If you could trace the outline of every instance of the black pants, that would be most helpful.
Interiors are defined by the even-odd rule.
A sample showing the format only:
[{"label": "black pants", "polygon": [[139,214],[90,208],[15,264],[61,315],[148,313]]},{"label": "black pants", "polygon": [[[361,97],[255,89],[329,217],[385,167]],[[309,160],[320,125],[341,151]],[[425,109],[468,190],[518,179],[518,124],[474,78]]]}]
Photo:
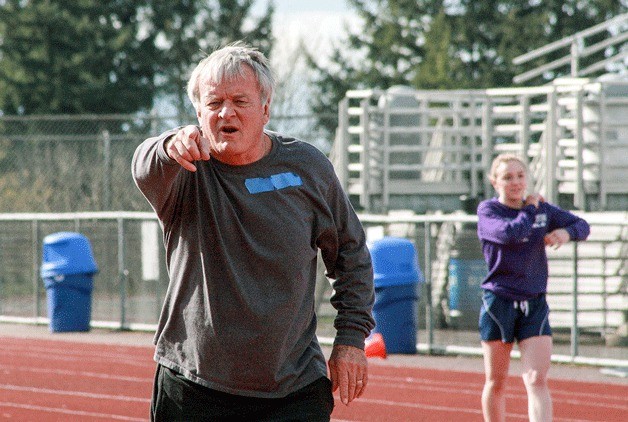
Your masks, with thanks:
[{"label": "black pants", "polygon": [[322,377],[301,389],[282,398],[273,399],[248,397],[229,394],[210,389],[190,381],[171,369],[157,365],[151,408],[151,421],[158,422],[191,421],[273,421],[305,421],[310,422],[329,421],[334,405],[330,379]]}]

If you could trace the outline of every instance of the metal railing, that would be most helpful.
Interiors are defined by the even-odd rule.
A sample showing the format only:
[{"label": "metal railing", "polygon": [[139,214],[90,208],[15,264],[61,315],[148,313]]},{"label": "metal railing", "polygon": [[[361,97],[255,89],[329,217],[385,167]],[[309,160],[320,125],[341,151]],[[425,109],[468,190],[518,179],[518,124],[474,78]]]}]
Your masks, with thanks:
[{"label": "metal railing", "polygon": [[[95,276],[91,326],[124,329],[154,330],[168,283],[157,221],[153,213],[114,212],[108,213],[91,213],[35,214],[0,214],[0,321],[16,321],[46,324],[45,291],[40,275],[42,240],[46,235],[60,231],[80,231],[90,239],[100,272]],[[627,322],[620,317],[628,312],[626,281],[628,274],[628,219],[626,213],[582,215],[592,225],[592,243],[601,247],[589,249],[586,243],[574,243],[571,251],[558,258],[574,270],[563,275],[559,291],[548,290],[549,303],[570,289],[571,306],[556,307],[555,313],[571,316],[570,324],[556,323],[554,328],[570,331],[570,352],[556,359],[574,362],[628,366],[628,349],[603,349],[620,351],[606,360],[599,351],[582,353],[580,335],[593,335],[601,339]],[[438,301],[448,287],[436,282],[436,268],[442,259],[436,246],[441,229],[447,225],[473,231],[477,216],[462,214],[440,215],[397,215],[391,216],[360,214],[360,218],[368,233],[381,226],[383,234],[409,237],[415,244],[425,280],[419,313],[420,325],[426,332],[425,341],[418,345],[419,349],[431,353],[473,351],[478,354],[476,334],[471,334],[466,342],[457,334],[452,337],[449,333],[460,333],[455,326],[443,325],[441,305]],[[330,332],[333,313],[323,305],[319,311],[321,328]],[[602,261],[604,269],[592,275],[579,261],[588,259],[586,266],[593,259]],[[604,297],[602,309],[591,309],[586,303],[593,297]],[[589,287],[591,278],[601,289],[581,291],[583,284]],[[589,323],[583,324],[581,319],[587,315]],[[465,248],[454,242],[452,248]]]},{"label": "metal railing", "polygon": [[[620,62],[628,57],[628,50],[625,45],[628,38],[628,12],[597,25],[514,58],[513,64],[522,65],[539,58],[550,55],[558,51],[568,49],[568,53],[562,57],[515,76],[512,82],[519,83],[525,82],[549,72],[569,66],[571,77],[583,77],[607,68],[611,64]],[[584,68],[580,66],[581,60],[597,53],[606,52],[614,48],[614,52],[603,59],[597,61]],[[602,33],[608,36],[600,41],[587,45],[587,39]]]},{"label": "metal railing", "polygon": [[628,162],[620,158],[628,155],[628,80],[624,78],[594,80],[582,79],[555,80],[553,84],[538,87],[508,88],[466,91],[433,91],[406,89],[349,91],[339,107],[339,129],[332,152],[332,159],[342,184],[350,195],[354,195],[365,212],[386,212],[390,209],[407,208],[392,202],[395,196],[466,196],[471,198],[488,197],[493,191],[485,172],[494,156],[501,152],[513,152],[529,162],[537,188],[551,202],[558,203],[561,195],[571,202],[570,208],[605,211],[626,209],[627,184],[619,182],[628,179]]}]

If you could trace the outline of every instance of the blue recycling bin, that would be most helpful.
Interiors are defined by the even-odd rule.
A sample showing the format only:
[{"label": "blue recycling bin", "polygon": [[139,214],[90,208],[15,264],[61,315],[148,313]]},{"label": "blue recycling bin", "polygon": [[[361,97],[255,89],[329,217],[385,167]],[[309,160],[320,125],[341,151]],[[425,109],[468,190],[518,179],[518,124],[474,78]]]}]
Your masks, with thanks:
[{"label": "blue recycling bin", "polygon": [[416,251],[412,242],[403,238],[385,237],[370,244],[369,248],[372,258],[374,274],[375,298],[373,313],[376,325],[373,331],[382,335],[388,353],[412,354],[416,353],[416,344],[419,292],[419,284],[423,282],[423,276],[419,267]]},{"label": "blue recycling bin", "polygon": [[99,271],[93,256],[92,250],[89,240],[83,234],[71,232],[60,232],[46,236],[43,241],[43,255],[40,273],[47,291],[47,307],[50,332],[89,331],[91,316],[91,296],[93,288],[93,275]]},{"label": "blue recycling bin", "polygon": [[484,259],[469,259],[451,258],[449,262],[449,302],[450,316],[466,323],[461,325],[467,325],[476,327],[482,303],[482,290],[481,285],[488,272],[486,263]]}]

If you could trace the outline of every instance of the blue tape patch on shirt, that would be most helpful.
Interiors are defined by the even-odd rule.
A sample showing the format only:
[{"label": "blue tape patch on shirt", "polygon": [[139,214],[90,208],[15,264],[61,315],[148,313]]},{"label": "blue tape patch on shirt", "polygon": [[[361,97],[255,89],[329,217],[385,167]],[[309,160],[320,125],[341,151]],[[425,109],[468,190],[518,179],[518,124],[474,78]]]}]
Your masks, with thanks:
[{"label": "blue tape patch on shirt", "polygon": [[287,188],[287,187],[300,186],[302,185],[302,180],[299,175],[289,172],[271,175],[270,177],[260,178],[251,178],[245,180],[245,185],[249,192],[249,193],[254,194]]}]

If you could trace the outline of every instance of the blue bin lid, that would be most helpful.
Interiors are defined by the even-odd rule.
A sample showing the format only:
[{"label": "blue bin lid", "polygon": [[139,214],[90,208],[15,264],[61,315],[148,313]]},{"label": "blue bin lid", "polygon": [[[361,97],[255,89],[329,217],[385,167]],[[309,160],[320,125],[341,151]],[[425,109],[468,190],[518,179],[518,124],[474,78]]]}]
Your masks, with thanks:
[{"label": "blue bin lid", "polygon": [[45,237],[43,241],[43,251],[42,264],[40,269],[41,277],[44,278],[53,277],[58,275],[87,274],[92,274],[98,272],[98,268],[93,256],[91,245],[87,237],[79,233],[69,232],[58,232]]},{"label": "blue bin lid", "polygon": [[369,244],[369,248],[373,262],[374,280],[375,287],[381,287],[408,284],[419,283],[423,282],[423,276],[419,267],[416,251],[412,242],[407,239],[392,237],[385,237]]}]

